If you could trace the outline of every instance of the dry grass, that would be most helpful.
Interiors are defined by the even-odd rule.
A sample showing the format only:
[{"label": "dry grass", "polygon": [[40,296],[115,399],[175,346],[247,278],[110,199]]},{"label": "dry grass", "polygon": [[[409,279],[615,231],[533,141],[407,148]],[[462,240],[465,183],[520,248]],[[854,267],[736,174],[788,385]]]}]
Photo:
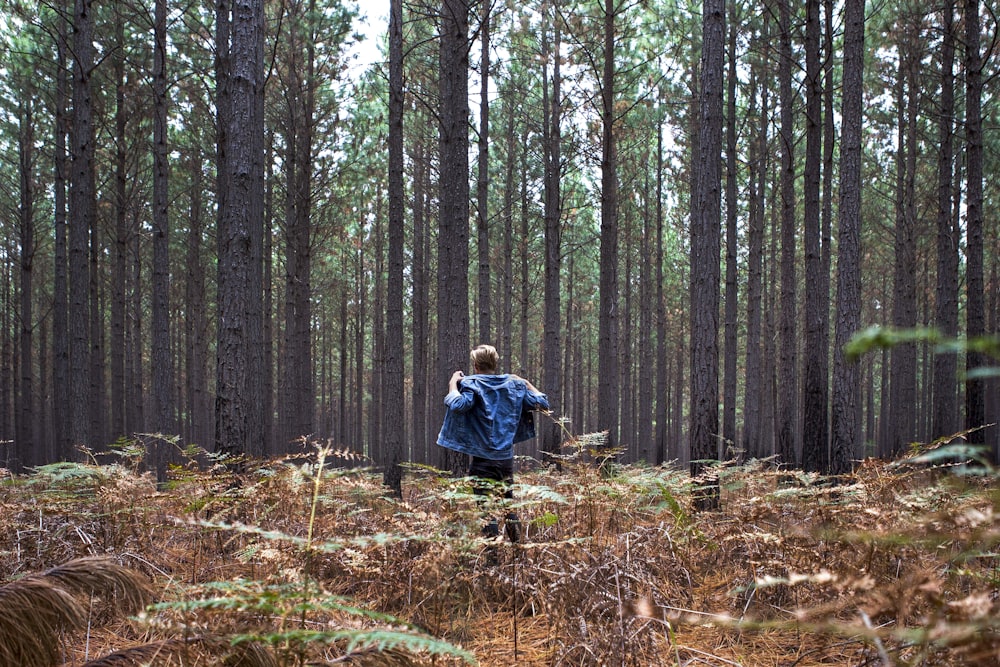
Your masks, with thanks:
[{"label": "dry grass", "polygon": [[[245,472],[175,470],[170,490],[158,491],[148,478],[117,466],[64,466],[6,483],[0,497],[0,619],[22,621],[24,615],[2,613],[16,592],[38,612],[37,626],[0,630],[0,664],[141,665],[458,665],[475,660],[482,665],[727,665],[803,667],[825,665],[993,665],[999,661],[996,478],[867,461],[849,478],[832,481],[800,474],[778,475],[760,463],[721,468],[721,510],[695,514],[687,476],[665,468],[599,469],[570,459],[561,469],[519,474],[518,503],[527,538],[521,545],[485,545],[479,540],[480,512],[464,483],[417,468],[407,472],[402,501],[388,497],[377,475],[364,470],[319,469],[313,462],[277,462]],[[152,581],[157,602],[138,617],[126,618],[144,602],[142,586],[118,585],[123,571]],[[84,590],[98,590],[118,615],[87,605],[71,613],[63,609]],[[46,638],[48,648],[18,644],[22,637]],[[107,563],[129,566],[102,579]],[[35,663],[8,656],[40,655]]]}]

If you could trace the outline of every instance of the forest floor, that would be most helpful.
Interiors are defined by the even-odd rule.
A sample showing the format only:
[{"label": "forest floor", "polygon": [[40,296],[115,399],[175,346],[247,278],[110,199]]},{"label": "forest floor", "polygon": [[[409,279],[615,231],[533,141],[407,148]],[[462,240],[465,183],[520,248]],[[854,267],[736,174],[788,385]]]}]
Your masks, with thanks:
[{"label": "forest floor", "polygon": [[[995,474],[968,475],[950,466],[946,449],[928,449],[893,463],[863,461],[853,475],[833,480],[799,472],[776,473],[765,463],[727,464],[715,469],[720,490],[718,509],[695,511],[689,475],[667,467],[594,466],[581,451],[556,468],[518,473],[515,503],[524,535],[520,544],[483,542],[481,509],[470,494],[469,482],[415,466],[406,470],[402,500],[390,496],[371,469],[321,466],[322,453],[258,466],[177,467],[162,490],[128,458],[112,465],[59,464],[8,480],[0,489],[0,595],[26,576],[84,556],[103,556],[141,574],[150,606],[138,616],[95,611],[84,628],[59,634],[64,665],[121,665],[700,665],[791,666],[838,665],[994,665],[1000,663],[1000,517]],[[98,596],[88,604],[114,611],[115,599]]]}]

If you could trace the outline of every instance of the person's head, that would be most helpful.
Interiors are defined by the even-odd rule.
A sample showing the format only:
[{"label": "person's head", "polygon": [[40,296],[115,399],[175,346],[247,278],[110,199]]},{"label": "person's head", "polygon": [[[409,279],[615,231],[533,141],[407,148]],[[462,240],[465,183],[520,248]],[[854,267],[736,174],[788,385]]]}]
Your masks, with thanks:
[{"label": "person's head", "polygon": [[483,344],[473,348],[470,352],[470,363],[475,373],[488,375],[492,374],[496,374],[499,362],[499,356],[495,347]]}]

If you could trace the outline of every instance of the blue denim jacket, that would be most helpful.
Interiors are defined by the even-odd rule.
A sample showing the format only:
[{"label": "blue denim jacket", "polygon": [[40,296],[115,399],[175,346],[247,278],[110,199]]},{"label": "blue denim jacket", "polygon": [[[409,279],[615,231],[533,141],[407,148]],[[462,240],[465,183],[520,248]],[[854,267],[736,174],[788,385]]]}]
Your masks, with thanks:
[{"label": "blue denim jacket", "polygon": [[477,375],[464,376],[456,391],[449,392],[444,401],[448,409],[437,441],[438,445],[470,455],[493,460],[513,459],[513,444],[535,436],[533,410],[550,408],[544,393],[535,394],[528,390],[524,381],[507,375]]}]

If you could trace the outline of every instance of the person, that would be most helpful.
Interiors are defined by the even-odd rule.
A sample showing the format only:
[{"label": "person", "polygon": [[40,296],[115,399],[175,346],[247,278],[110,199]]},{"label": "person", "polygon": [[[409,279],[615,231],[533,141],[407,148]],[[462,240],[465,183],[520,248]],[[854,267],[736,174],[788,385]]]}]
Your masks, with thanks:
[{"label": "person", "polygon": [[[437,441],[438,445],[471,456],[468,475],[475,478],[474,493],[485,501],[498,490],[506,500],[512,498],[514,444],[535,437],[533,411],[549,409],[548,397],[529,382],[515,374],[498,374],[499,354],[494,346],[483,344],[470,350],[470,366],[475,374],[467,376],[459,369],[452,374],[444,401],[447,411]],[[505,532],[512,543],[520,540],[520,529],[516,514],[509,512],[505,522]],[[491,539],[500,536],[497,517],[489,517],[482,531],[484,536]]]}]

